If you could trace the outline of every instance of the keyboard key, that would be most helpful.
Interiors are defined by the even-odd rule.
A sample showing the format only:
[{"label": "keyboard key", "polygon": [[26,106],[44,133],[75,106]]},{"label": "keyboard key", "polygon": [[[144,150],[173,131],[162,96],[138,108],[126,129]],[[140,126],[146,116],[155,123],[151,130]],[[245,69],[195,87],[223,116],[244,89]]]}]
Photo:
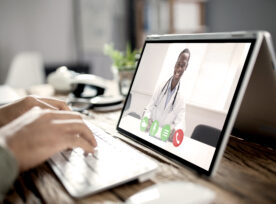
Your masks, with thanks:
[{"label": "keyboard key", "polygon": [[89,126],[93,132],[98,144],[98,145],[94,154],[87,154],[80,148],[76,148],[72,150],[67,150],[61,153],[54,155],[51,159],[51,163],[57,167],[52,170],[57,171],[57,168],[61,172],[56,173],[58,177],[60,177],[62,182],[68,191],[73,195],[84,195],[89,193],[96,192],[109,186],[115,185],[132,179],[149,171],[154,170],[157,166],[154,162],[144,155],[130,146],[106,133],[102,130],[91,124]]}]

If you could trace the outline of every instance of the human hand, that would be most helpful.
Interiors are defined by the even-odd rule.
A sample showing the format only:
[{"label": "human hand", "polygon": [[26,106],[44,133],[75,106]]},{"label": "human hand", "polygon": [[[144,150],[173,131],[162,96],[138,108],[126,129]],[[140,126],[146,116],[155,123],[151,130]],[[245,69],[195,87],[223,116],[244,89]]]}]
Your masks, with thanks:
[{"label": "human hand", "polygon": [[[73,112],[45,110],[40,109],[38,118],[32,122],[24,126],[19,130],[6,138],[6,144],[14,155],[18,163],[20,171],[27,170],[43,162],[58,152],[70,148],[80,147],[89,153],[89,152],[93,153],[97,144],[92,132],[86,125],[79,114]],[[28,114],[32,110],[24,114]]]},{"label": "human hand", "polygon": [[7,124],[13,120],[29,110],[33,107],[37,106],[43,109],[58,110],[70,110],[69,108],[64,101],[48,98],[41,98],[34,96],[28,96],[15,102],[4,106],[0,108],[0,127],[1,127]]}]

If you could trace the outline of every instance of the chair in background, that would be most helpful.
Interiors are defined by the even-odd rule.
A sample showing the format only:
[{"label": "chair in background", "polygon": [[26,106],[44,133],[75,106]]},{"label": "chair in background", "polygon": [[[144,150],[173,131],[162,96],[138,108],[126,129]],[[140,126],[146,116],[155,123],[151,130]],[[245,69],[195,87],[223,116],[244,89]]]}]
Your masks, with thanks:
[{"label": "chair in background", "polygon": [[197,125],[194,130],[191,137],[193,139],[201,142],[211,146],[216,147],[220,134],[221,131],[218,129],[205,125]]},{"label": "chair in background", "polygon": [[129,112],[129,110],[132,98],[132,94],[130,93],[128,97],[128,99],[125,106],[125,110],[124,108],[126,114],[135,118],[139,119],[142,117],[140,115],[135,112]]},{"label": "chair in background", "polygon": [[125,105],[125,109],[123,110],[128,111],[129,110],[131,102],[132,96],[131,92],[128,97],[127,101]]},{"label": "chair in background", "polygon": [[127,114],[137,119],[141,119],[141,116],[134,112],[131,112]]},{"label": "chair in background", "polygon": [[38,53],[34,52],[24,52],[15,56],[11,64],[7,77],[6,82],[5,84],[10,86],[14,88],[29,88],[34,85],[36,85],[43,84],[45,80],[44,68],[42,56]]}]

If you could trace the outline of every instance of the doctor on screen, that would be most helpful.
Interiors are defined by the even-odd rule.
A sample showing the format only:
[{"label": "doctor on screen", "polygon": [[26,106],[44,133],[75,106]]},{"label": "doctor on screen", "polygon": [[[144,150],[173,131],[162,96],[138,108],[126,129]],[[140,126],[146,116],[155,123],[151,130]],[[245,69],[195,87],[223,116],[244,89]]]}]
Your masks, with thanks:
[{"label": "doctor on screen", "polygon": [[180,129],[185,130],[185,104],[183,96],[181,89],[181,78],[183,74],[187,68],[190,57],[190,53],[189,49],[184,49],[179,55],[175,65],[173,75],[163,84],[155,91],[148,105],[145,109],[144,116],[148,118],[148,131],[153,121],[157,120],[159,123],[159,127],[166,125],[170,125],[171,129],[171,135],[169,140],[172,141],[172,136],[175,130]]}]

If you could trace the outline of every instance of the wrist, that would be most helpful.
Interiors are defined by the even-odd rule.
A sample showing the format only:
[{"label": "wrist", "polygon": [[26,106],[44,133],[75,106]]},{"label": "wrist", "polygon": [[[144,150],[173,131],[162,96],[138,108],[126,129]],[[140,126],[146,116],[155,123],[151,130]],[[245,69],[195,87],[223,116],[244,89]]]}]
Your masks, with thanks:
[{"label": "wrist", "polygon": [[6,193],[10,188],[13,184],[19,172],[18,165],[18,164],[14,156],[10,150],[8,149],[0,146],[0,156],[1,160],[0,167],[0,178],[1,182],[0,189],[0,202],[4,197]]}]

